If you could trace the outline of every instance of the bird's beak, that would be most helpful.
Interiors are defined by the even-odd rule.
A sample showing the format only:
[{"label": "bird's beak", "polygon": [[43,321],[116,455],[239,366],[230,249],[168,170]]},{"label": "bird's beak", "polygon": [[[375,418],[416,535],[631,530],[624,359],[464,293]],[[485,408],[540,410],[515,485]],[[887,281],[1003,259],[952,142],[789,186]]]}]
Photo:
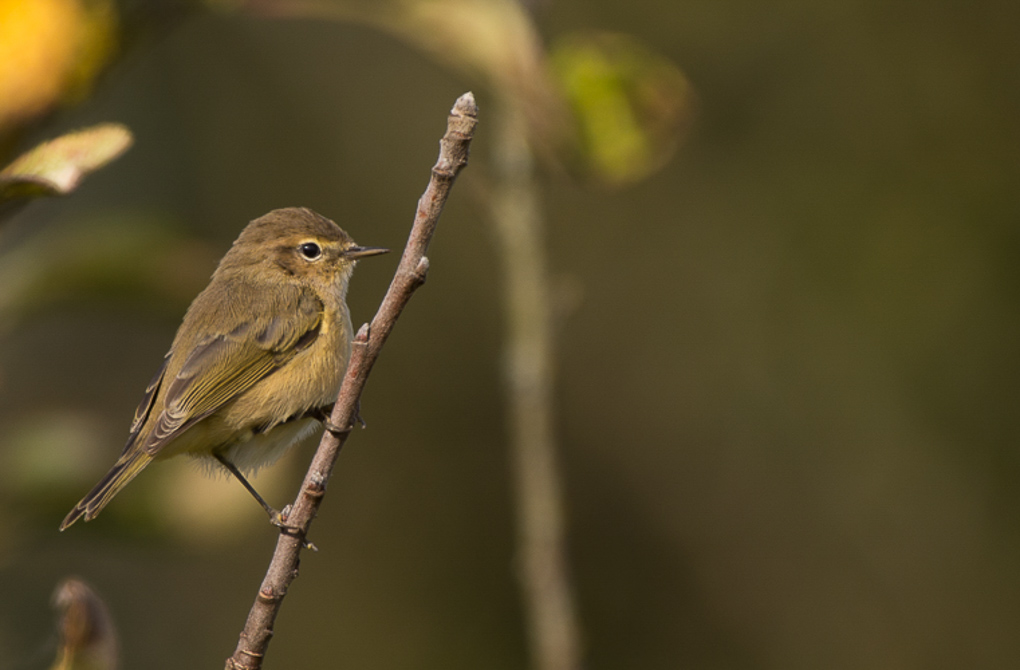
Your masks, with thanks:
[{"label": "bird's beak", "polygon": [[343,257],[350,259],[355,259],[388,253],[390,250],[385,248],[373,247],[352,246],[343,251]]}]

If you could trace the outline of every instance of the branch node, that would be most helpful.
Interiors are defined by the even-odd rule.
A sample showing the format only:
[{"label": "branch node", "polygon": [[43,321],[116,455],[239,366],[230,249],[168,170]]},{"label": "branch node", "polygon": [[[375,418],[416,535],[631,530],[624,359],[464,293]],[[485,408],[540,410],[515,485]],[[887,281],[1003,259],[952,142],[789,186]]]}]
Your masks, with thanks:
[{"label": "branch node", "polygon": [[433,177],[440,180],[451,181],[455,176],[455,171],[451,169],[437,165],[432,170]]},{"label": "branch node", "polygon": [[425,283],[430,266],[430,260],[424,255],[419,261],[415,268],[414,273],[417,283],[421,284]]},{"label": "branch node", "polygon": [[371,328],[369,323],[364,323],[359,329],[354,337],[353,344],[357,345],[359,344],[363,345],[367,343],[370,337]]},{"label": "branch node", "polygon": [[316,472],[312,474],[306,487],[306,494],[313,496],[320,497],[324,494],[326,486],[326,479],[321,473]]}]

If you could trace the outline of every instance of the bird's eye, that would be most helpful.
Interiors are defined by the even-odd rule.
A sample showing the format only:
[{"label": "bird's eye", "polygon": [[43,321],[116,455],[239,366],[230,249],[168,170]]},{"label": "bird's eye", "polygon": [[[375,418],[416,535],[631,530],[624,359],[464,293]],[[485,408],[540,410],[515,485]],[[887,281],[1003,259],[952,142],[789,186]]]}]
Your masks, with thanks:
[{"label": "bird's eye", "polygon": [[298,248],[299,253],[307,260],[316,260],[321,256],[322,251],[319,245],[313,242],[307,242],[300,245]]}]

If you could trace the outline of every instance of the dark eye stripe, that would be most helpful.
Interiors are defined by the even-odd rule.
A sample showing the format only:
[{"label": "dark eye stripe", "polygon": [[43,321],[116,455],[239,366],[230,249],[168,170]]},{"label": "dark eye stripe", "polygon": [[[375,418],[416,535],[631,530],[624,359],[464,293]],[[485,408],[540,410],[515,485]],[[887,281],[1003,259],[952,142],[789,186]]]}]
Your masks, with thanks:
[{"label": "dark eye stripe", "polygon": [[300,245],[298,248],[299,253],[308,260],[314,260],[319,258],[322,252],[320,247],[318,244],[311,242],[307,242]]}]

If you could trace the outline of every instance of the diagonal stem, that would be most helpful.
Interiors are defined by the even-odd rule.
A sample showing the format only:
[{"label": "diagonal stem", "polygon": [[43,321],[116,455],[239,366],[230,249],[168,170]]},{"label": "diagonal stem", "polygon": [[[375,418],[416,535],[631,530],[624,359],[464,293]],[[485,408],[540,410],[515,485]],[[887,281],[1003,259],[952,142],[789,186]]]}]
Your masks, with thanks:
[{"label": "diagonal stem", "polygon": [[[433,168],[429,184],[419,201],[413,226],[397,271],[370,326],[363,325],[354,339],[351,357],[337,401],[329,420],[335,426],[350,427],[356,419],[358,402],[368,376],[383,345],[401,312],[415,290],[424,282],[429,264],[425,254],[446,200],[457,174],[467,164],[469,147],[477,120],[477,107],[472,93],[466,93],[457,100],[449,116],[447,131],[442,139],[439,159]],[[260,668],[273,633],[273,625],[289,586],[296,577],[300,555],[310,525],[320,505],[341,449],[350,431],[325,431],[287,520],[288,530],[280,534],[272,560],[250,611],[235,652],[225,663],[226,670],[254,670]]]},{"label": "diagonal stem", "polygon": [[274,525],[280,525],[282,522],[282,516],[280,512],[267,503],[254,487],[238,469],[234,464],[221,454],[213,454],[214,458],[233,476],[235,477],[250,494],[262,507],[265,511]]}]

